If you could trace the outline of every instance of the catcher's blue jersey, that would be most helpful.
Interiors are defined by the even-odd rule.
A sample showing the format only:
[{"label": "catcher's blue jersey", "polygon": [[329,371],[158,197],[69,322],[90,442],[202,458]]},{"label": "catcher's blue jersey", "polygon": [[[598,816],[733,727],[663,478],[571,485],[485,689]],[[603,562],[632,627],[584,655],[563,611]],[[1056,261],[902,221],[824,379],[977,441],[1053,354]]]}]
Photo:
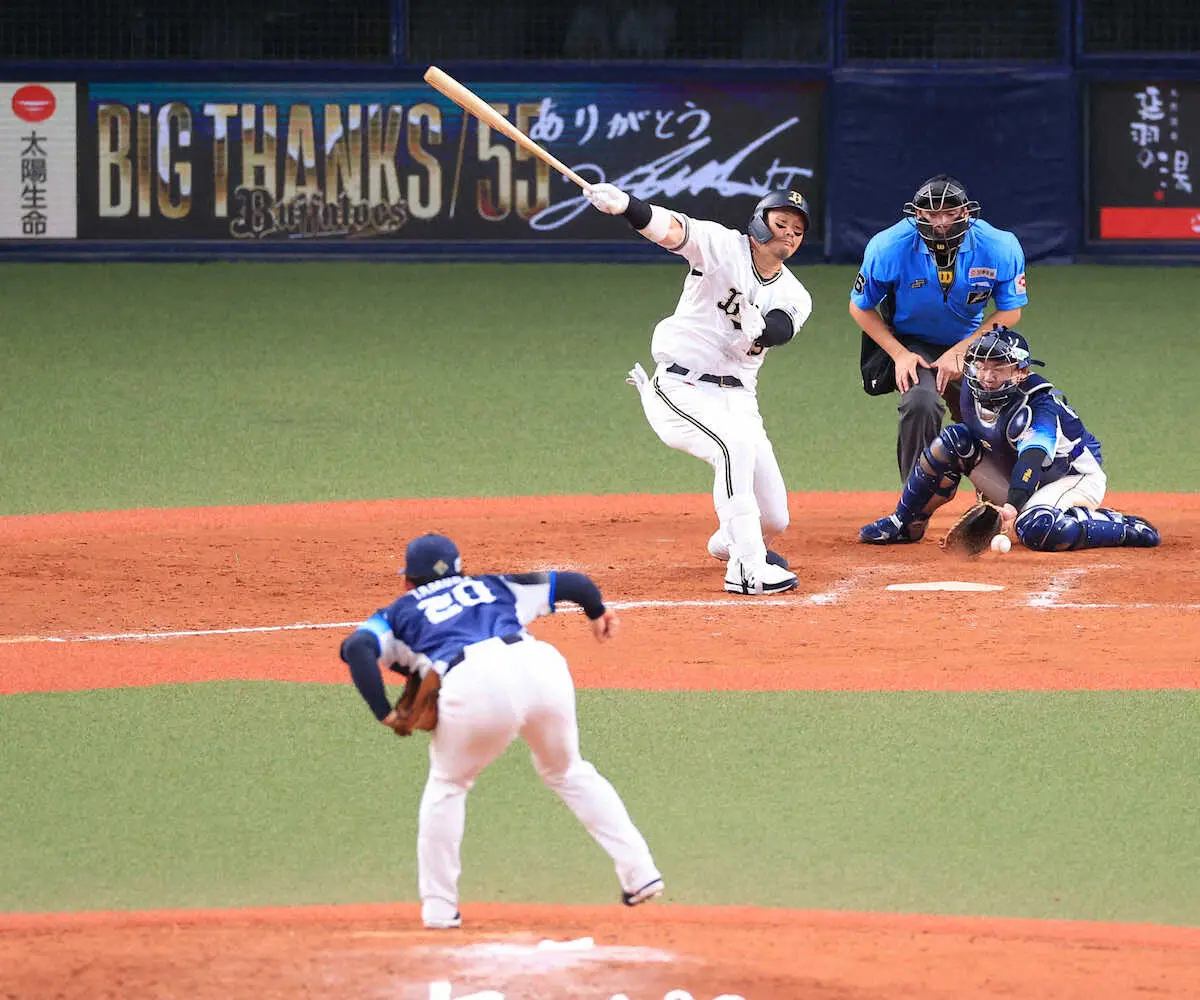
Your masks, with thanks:
[{"label": "catcher's blue jersey", "polygon": [[957,343],[979,327],[987,302],[993,298],[998,310],[1022,308],[1027,302],[1024,253],[1015,235],[979,220],[972,223],[955,260],[953,281],[947,293],[943,295],[935,260],[910,218],[903,220],[875,235],[869,242],[850,299],[860,309],[871,310],[882,305],[882,313],[897,334],[920,338],[932,343],[947,346]]},{"label": "catcher's blue jersey", "polygon": [[447,577],[414,589],[374,614],[359,627],[376,635],[381,647],[380,662],[403,673],[421,669],[424,658],[439,674],[469,645],[491,638],[519,634],[527,623],[554,610],[556,573],[550,572],[515,576],[495,575]]},{"label": "catcher's blue jersey", "polygon": [[1019,453],[1030,447],[1042,448],[1047,452],[1049,464],[1044,466],[1041,484],[1048,484],[1068,474],[1080,474],[1094,471],[1101,466],[1101,446],[1097,438],[1089,432],[1076,412],[1048,380],[1035,374],[1023,381],[1021,395],[997,414],[981,409],[964,379],[961,397],[963,422],[990,455],[1009,471],[1015,466]]}]

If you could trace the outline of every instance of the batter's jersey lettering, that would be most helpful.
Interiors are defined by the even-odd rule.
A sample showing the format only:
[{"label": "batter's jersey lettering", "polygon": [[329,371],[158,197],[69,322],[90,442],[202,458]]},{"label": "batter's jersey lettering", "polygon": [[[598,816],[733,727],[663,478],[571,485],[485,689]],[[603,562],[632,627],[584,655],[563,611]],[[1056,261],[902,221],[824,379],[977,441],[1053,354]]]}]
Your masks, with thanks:
[{"label": "batter's jersey lettering", "polygon": [[1032,446],[1047,452],[1041,483],[1047,485],[1069,474],[1083,474],[1095,471],[1102,466],[1100,441],[1087,430],[1078,414],[1052,384],[1040,376],[1032,375],[1022,384],[1023,394],[998,413],[981,409],[965,382],[961,397],[963,422],[975,437],[983,443],[985,450],[1011,472],[1020,453]]},{"label": "batter's jersey lettering", "polygon": [[957,344],[980,326],[988,299],[994,299],[997,310],[1017,309],[1027,305],[1024,253],[1015,235],[977,219],[970,227],[957,256],[948,292],[941,285],[935,260],[910,219],[905,219],[875,235],[867,244],[861,269],[849,298],[860,309],[871,310],[879,306],[894,332],[942,345]]},{"label": "batter's jersey lettering", "polygon": [[452,576],[414,589],[375,613],[359,627],[375,634],[381,647],[379,663],[402,673],[416,672],[423,676],[429,668],[440,672],[468,646],[491,638],[518,634],[529,621],[554,611],[555,572],[521,575],[520,580],[508,575]]},{"label": "batter's jersey lettering", "polygon": [[651,354],[657,363],[676,363],[696,371],[738,377],[747,387],[753,387],[767,351],[748,356],[745,347],[737,347],[741,329],[739,318],[742,302],[750,302],[764,314],[781,309],[792,319],[793,331],[797,333],[812,313],[811,295],[785,265],[773,278],[763,279],[755,269],[748,236],[714,222],[694,219],[675,213],[685,231],[684,241],[672,251],[685,258],[691,267],[674,313],[656,324],[651,344]]}]

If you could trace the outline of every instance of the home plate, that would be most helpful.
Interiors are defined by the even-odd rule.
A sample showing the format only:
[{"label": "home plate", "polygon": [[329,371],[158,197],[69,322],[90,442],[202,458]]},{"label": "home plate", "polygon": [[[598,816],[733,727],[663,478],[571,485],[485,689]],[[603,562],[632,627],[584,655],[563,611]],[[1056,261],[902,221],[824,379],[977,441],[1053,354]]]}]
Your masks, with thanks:
[{"label": "home plate", "polygon": [[885,587],[890,591],[951,591],[974,592],[989,592],[1002,591],[1005,587],[997,584],[955,581],[935,581],[931,582],[923,582],[890,584]]}]

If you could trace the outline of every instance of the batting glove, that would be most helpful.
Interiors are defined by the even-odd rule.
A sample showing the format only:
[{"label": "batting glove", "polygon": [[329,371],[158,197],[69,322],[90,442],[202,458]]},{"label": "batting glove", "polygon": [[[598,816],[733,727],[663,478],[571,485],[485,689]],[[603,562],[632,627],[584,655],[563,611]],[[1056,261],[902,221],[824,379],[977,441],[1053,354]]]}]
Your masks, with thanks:
[{"label": "batting glove", "polygon": [[602,183],[594,185],[590,185],[584,189],[584,194],[588,201],[598,210],[606,214],[615,215],[622,215],[629,206],[630,198],[628,194],[611,184]]},{"label": "batting glove", "polygon": [[765,320],[758,307],[743,299],[739,307],[739,315],[738,320],[743,335],[752,345],[765,330]]}]

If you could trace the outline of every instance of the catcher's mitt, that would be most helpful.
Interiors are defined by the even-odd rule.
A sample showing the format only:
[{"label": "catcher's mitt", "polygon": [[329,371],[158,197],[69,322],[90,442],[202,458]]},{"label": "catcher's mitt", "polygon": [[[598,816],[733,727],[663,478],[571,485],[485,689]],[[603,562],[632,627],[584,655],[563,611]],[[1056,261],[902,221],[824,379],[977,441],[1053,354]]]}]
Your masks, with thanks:
[{"label": "catcher's mitt", "polygon": [[[407,714],[410,710],[414,702],[421,683],[419,676],[414,672],[407,677],[404,690],[394,706],[398,713]],[[413,720],[412,730],[431,731],[436,727],[438,716],[436,695],[430,703],[420,718]]]},{"label": "catcher's mitt", "polygon": [[942,549],[948,552],[971,556],[978,555],[988,548],[992,538],[1000,532],[1002,520],[999,507],[987,501],[980,501],[969,509],[954,523],[940,543]]}]

